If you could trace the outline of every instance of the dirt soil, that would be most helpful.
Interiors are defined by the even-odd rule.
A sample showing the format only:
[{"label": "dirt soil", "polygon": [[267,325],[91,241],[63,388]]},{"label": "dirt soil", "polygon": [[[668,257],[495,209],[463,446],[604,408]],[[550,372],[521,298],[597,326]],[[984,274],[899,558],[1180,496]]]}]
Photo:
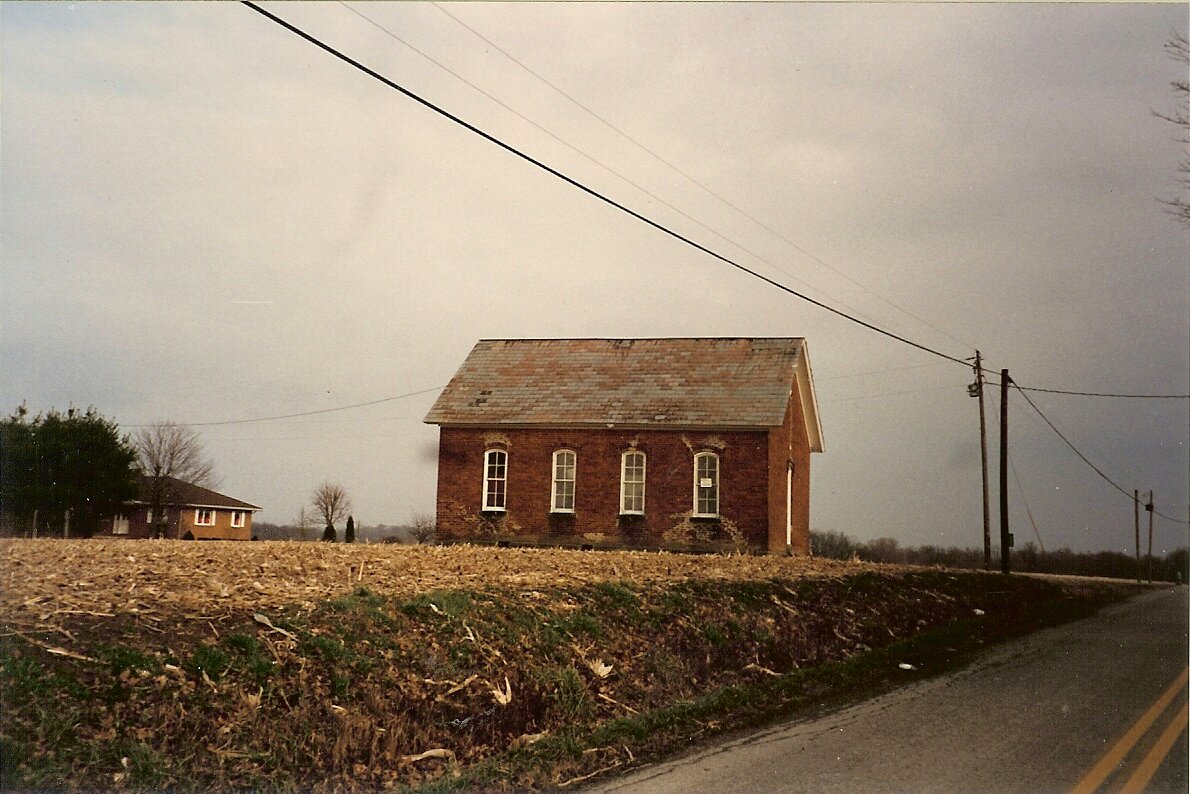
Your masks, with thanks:
[{"label": "dirt soil", "polygon": [[413,787],[519,790],[561,789],[635,764],[720,731],[774,717],[788,704],[822,700],[834,692],[925,675],[967,648],[1069,617],[1128,593],[1127,587],[793,558],[698,556],[654,553],[299,543],[0,540],[0,789],[233,790],[369,791]]}]

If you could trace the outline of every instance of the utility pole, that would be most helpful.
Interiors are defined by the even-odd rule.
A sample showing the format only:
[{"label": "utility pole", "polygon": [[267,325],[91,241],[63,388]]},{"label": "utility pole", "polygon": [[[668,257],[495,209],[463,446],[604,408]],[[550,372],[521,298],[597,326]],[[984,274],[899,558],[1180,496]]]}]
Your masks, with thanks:
[{"label": "utility pole", "polygon": [[982,480],[982,510],[984,554],[984,569],[990,571],[992,566],[991,557],[990,513],[989,496],[988,462],[984,392],[984,383],[981,352],[977,349],[974,361],[975,383],[968,387],[969,394],[978,398],[980,429],[980,441]]},{"label": "utility pole", "polygon": [[1012,537],[1009,531],[1008,496],[1008,390],[1011,380],[1007,369],[1001,369],[1000,438],[1000,464],[999,481],[1001,565],[1002,574],[1010,574],[1010,548],[1012,544]]},{"label": "utility pole", "polygon": [[1149,524],[1148,529],[1148,554],[1146,560],[1146,579],[1151,585],[1152,581],[1152,553],[1153,519],[1154,507],[1153,492],[1150,488],[1148,500],[1145,509],[1149,513],[1148,520]]},{"label": "utility pole", "polygon": [[1136,566],[1136,579],[1139,584],[1141,581],[1140,553],[1139,538],[1139,491],[1134,488],[1134,516],[1135,532]]}]

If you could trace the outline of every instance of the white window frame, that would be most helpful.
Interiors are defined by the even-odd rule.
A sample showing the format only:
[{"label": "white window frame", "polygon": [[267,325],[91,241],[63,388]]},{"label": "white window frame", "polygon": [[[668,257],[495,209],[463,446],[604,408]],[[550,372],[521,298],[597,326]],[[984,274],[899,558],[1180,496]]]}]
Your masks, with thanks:
[{"label": "white window frame", "polygon": [[[216,510],[209,508],[196,508],[194,526],[215,526],[216,522]],[[203,514],[209,514],[209,521],[203,521]]]},{"label": "white window frame", "polygon": [[126,535],[130,534],[129,517],[125,514],[116,514],[112,520],[112,535]]},{"label": "white window frame", "polygon": [[[712,452],[702,452],[694,455],[693,478],[693,516],[701,518],[719,518],[720,486],[721,480],[719,455]],[[704,501],[700,496],[700,463],[704,460],[714,460],[714,481],[712,486],[714,499],[714,512],[705,512],[700,509],[700,503]]]},{"label": "white window frame", "polygon": [[[554,452],[551,459],[551,513],[573,514],[575,510],[577,470],[577,455],[572,449],[559,449]],[[569,479],[559,477],[559,458],[567,455],[571,458],[569,462],[570,474]],[[569,507],[559,505],[559,497],[564,495],[559,492],[559,484],[570,483]]]},{"label": "white window frame", "polygon": [[[508,451],[503,449],[487,449],[484,454],[484,461],[482,507],[483,511],[502,512],[506,511],[507,494]],[[499,466],[503,469],[499,476],[491,475],[493,465]],[[502,484],[502,489],[498,495],[490,486],[496,483]],[[496,456],[503,456],[502,464],[495,464],[492,459]],[[499,496],[499,505],[495,504],[495,496]]]},{"label": "white window frame", "polygon": [[246,517],[247,511],[235,510],[237,511],[232,511],[231,518],[231,527],[236,528],[244,528],[246,524]]},{"label": "white window frame", "polygon": [[[645,452],[635,449],[631,449],[622,453],[621,464],[620,493],[620,515],[644,515],[647,472],[647,456]],[[628,474],[628,460],[630,456],[640,456],[640,509],[627,509],[626,504],[626,487],[629,483],[627,478]],[[636,480],[630,484],[637,484]]]},{"label": "white window frame", "polygon": [[151,507],[146,509],[145,524],[151,526],[153,523],[153,510]]}]

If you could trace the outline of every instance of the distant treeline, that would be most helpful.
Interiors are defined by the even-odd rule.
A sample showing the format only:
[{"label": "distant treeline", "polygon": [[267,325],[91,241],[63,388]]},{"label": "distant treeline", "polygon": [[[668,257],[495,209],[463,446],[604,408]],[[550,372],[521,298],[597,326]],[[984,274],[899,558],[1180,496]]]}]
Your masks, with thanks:
[{"label": "distant treeline", "polygon": [[[813,555],[836,559],[850,559],[854,557],[864,561],[979,569],[984,567],[983,549],[932,546],[908,547],[891,538],[880,538],[866,542],[855,541],[843,533],[813,531],[810,536]],[[1074,552],[1067,548],[1043,552],[1031,541],[1018,549],[1013,549],[1010,562],[1013,571],[1125,578],[1136,578],[1137,562],[1135,556],[1113,551],[1087,552]],[[1140,571],[1143,578],[1151,562],[1151,578],[1156,581],[1186,582],[1190,573],[1187,549],[1182,547],[1162,557],[1141,555]],[[1000,570],[1000,551],[998,546],[992,549],[992,569]]]},{"label": "distant treeline", "polygon": [[[253,522],[253,536],[259,540],[292,540],[321,541],[323,536],[323,527],[315,528],[312,524],[304,529],[294,525],[282,525],[265,522]],[[410,526],[378,524],[370,526],[359,526],[355,528],[357,543],[414,543]],[[340,526],[337,529],[337,540],[342,543],[345,533],[344,527]]]}]

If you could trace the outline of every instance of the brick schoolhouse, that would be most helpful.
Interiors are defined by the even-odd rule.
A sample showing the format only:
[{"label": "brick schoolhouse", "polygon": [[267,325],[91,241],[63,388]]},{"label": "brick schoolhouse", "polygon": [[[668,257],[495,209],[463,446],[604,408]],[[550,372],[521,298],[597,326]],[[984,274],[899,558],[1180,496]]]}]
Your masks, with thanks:
[{"label": "brick schoolhouse", "polygon": [[810,452],[822,452],[823,443],[806,344],[802,338],[668,338],[660,339],[479,340],[424,420],[440,426],[436,532],[440,541],[690,550],[737,549],[808,555]]}]

